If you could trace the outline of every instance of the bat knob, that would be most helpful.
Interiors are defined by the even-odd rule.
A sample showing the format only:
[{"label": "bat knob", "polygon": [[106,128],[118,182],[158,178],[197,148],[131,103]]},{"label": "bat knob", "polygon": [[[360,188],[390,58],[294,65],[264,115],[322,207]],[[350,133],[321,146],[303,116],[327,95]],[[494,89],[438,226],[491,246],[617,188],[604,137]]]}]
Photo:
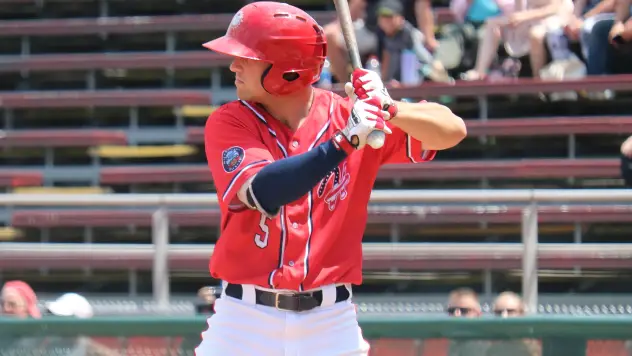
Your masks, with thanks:
[{"label": "bat knob", "polygon": [[367,138],[367,144],[371,147],[375,149],[379,149],[380,148],[384,145],[385,139],[385,134],[383,131],[375,130],[370,133]]}]

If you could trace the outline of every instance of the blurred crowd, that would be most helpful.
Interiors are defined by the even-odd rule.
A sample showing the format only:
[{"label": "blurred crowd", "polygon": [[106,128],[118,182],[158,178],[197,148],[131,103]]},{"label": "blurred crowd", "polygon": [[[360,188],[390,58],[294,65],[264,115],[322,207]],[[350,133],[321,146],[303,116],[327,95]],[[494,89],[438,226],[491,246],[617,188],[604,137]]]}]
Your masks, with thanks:
[{"label": "blurred crowd", "polygon": [[[632,59],[632,20],[630,16],[631,0],[451,0],[449,7],[453,20],[441,26],[435,23],[436,16],[429,0],[349,0],[350,10],[354,23],[360,54],[367,68],[379,71],[384,81],[394,85],[415,85],[425,80],[450,83],[456,79],[469,80],[488,80],[506,77],[531,77],[555,80],[576,79],[588,75],[602,75],[632,73],[632,67],[626,63]],[[329,46],[329,68],[335,82],[345,81],[349,74],[350,67],[339,23],[335,21],[324,26]],[[608,98],[609,92],[590,94],[596,98]],[[329,85],[326,74],[323,85]]]}]

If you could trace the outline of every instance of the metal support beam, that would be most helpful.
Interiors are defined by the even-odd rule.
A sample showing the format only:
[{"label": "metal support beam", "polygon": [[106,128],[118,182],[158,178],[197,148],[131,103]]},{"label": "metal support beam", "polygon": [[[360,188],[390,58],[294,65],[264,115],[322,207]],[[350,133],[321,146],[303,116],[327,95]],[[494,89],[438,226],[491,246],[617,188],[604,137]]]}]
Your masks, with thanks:
[{"label": "metal support beam", "polygon": [[533,202],[523,210],[522,226],[522,237],[523,249],[522,266],[523,270],[522,283],[522,289],[523,299],[528,313],[537,313],[538,277],[538,225],[537,204]]},{"label": "metal support beam", "polygon": [[167,310],[169,306],[170,285],[168,259],[169,243],[169,222],[166,208],[161,207],[152,215],[152,237],[154,250],[153,265],[153,293],[154,299],[159,309],[163,310]]}]

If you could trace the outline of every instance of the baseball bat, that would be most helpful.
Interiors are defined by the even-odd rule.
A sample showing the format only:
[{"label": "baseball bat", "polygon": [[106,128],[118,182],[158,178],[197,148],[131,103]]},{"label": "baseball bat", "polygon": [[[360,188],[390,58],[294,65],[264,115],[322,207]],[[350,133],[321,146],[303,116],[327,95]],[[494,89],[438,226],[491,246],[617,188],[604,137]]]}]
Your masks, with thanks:
[{"label": "baseball bat", "polygon": [[[349,9],[348,0],[334,0],[335,6],[342,32],[345,41],[346,47],[350,57],[352,67],[354,70],[362,67],[361,61],[354,30]],[[373,148],[378,149],[382,147],[385,141],[385,133],[379,130],[375,130],[369,134],[367,138],[367,144]]]}]

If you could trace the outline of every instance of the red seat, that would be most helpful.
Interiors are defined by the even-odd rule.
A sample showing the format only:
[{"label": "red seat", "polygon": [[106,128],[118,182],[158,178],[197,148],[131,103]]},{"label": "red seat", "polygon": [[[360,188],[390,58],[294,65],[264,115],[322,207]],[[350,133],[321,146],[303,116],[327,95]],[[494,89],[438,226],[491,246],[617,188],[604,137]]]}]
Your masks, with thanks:
[{"label": "red seat", "polygon": [[[149,16],[114,17],[98,18],[32,20],[4,21],[0,22],[0,36],[52,36],[89,34],[114,33],[122,34],[127,33],[150,33],[174,31],[184,32],[189,31],[224,30],[229,26],[233,14],[197,14],[193,15]],[[336,15],[335,11],[309,12],[319,24],[323,25],[335,19]],[[434,9],[434,14],[438,23],[447,23],[453,21],[453,16],[448,7]],[[10,0],[14,1],[33,2],[33,0]]]},{"label": "red seat", "polygon": [[446,356],[448,353],[449,342],[448,339],[423,339],[422,351],[420,356]]},{"label": "red seat", "polygon": [[[505,178],[524,179],[535,178],[562,179],[570,177],[585,178],[618,178],[620,174],[619,170],[620,164],[618,159],[521,159],[523,160],[479,161],[439,161],[416,165],[405,164],[387,165],[381,169],[378,175],[379,180],[403,179],[430,180],[474,180],[482,178]],[[109,167],[101,168],[101,184],[163,183],[176,182],[209,182],[213,179],[207,166],[201,165],[143,166]]]},{"label": "red seat", "polygon": [[94,145],[128,145],[127,135],[124,131],[110,130],[88,129],[85,130],[79,129],[77,130],[15,130],[5,131],[3,136],[0,136],[0,147],[88,147]]},{"label": "red seat", "polygon": [[183,182],[211,182],[212,178],[210,171],[206,165],[174,165],[172,166],[162,166],[158,167],[152,166],[106,167],[101,169],[101,174],[100,179],[102,184],[119,184],[142,183],[160,183]]},{"label": "red seat", "polygon": [[629,354],[625,346],[625,341],[619,340],[589,340],[587,344],[587,349],[586,356],[628,356]]},{"label": "red seat", "polygon": [[176,69],[193,68],[207,68],[213,66],[228,66],[231,58],[207,51],[187,51],[174,53],[162,52],[103,53],[61,54],[54,54],[27,56],[8,56],[0,61],[0,72],[41,71],[87,70],[107,68],[130,69],[172,68]]},{"label": "red seat", "polygon": [[495,136],[528,136],[532,135],[543,136],[577,134],[619,134],[623,132],[632,132],[632,117],[626,116],[608,116],[604,117],[599,116],[595,117],[555,117],[537,118],[511,119],[473,120],[466,120],[467,127],[469,136],[480,136],[484,135]]},{"label": "red seat", "polygon": [[[76,226],[111,227],[132,225],[137,226],[151,226],[152,220],[152,210],[145,211],[123,210],[119,209],[111,210],[80,210],[76,209],[64,210],[18,210],[13,213],[11,221],[11,225],[15,227],[67,227]],[[192,210],[187,212],[169,212],[170,223],[175,225],[186,226],[218,226],[220,219],[220,215],[219,210]]]},{"label": "red seat", "polygon": [[189,105],[206,105],[210,103],[210,95],[208,91],[200,90],[155,89],[149,90],[112,90],[90,91],[60,91],[10,92],[0,94],[0,102],[4,108],[72,108],[107,107],[123,107],[138,106],[142,107],[151,106],[156,107]]},{"label": "red seat", "polygon": [[[619,134],[622,132],[632,132],[632,117],[560,117],[515,119],[511,118],[507,119],[479,120],[466,120],[467,129],[469,137],[484,136],[528,136],[535,135],[539,136],[550,135],[589,134]],[[204,143],[204,127],[191,127],[187,129],[187,143],[195,144]]]},{"label": "red seat", "polygon": [[370,356],[419,356],[419,346],[420,342],[418,340],[404,339],[394,339],[380,338],[382,339],[371,340],[370,345]]},{"label": "red seat", "polygon": [[[390,211],[373,206],[369,207],[369,223],[430,224],[443,224],[452,225],[457,220],[463,224],[473,224],[481,222],[498,223],[519,223],[522,216],[522,207],[500,205],[492,209],[483,209],[475,207],[427,206],[420,210],[416,208],[407,209],[399,207]],[[110,210],[100,209],[90,210],[80,209],[38,210],[19,209],[13,212],[11,224],[16,227],[53,227],[88,226],[99,227],[132,225],[139,226],[151,226],[152,209],[141,211],[125,209],[116,209]],[[561,206],[539,206],[538,218],[541,223],[569,223],[580,221],[587,223],[602,222],[632,222],[632,210],[629,206],[593,205]],[[220,212],[216,209],[193,209],[184,211],[169,211],[170,223],[180,226],[217,226],[220,221]]]},{"label": "red seat", "polygon": [[618,178],[620,174],[620,161],[616,159],[523,159],[519,160],[502,160],[494,161],[490,160],[470,161],[455,161],[445,162],[439,161],[418,165],[402,164],[385,166],[378,175],[378,179],[393,179],[397,178],[434,180],[441,179],[455,179],[460,180],[486,178],[515,178],[519,179],[538,178],[565,178],[569,177],[588,178]]},{"label": "red seat", "polygon": [[35,171],[6,170],[2,170],[0,173],[0,186],[9,187],[36,186],[42,185],[43,181],[43,176],[41,172]]}]

